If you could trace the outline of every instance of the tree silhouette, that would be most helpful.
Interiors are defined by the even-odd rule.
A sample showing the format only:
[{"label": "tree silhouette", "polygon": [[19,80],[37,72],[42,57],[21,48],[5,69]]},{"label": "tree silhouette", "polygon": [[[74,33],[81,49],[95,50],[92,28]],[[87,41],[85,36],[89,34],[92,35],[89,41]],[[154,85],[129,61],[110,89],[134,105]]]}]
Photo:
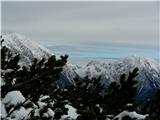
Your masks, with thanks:
[{"label": "tree silhouette", "polygon": [[79,115],[77,119],[78,120],[85,120],[83,119],[93,120],[97,119],[98,120],[103,120],[104,115],[102,111],[101,110],[101,101],[103,96],[102,95],[102,90],[104,89],[104,85],[100,83],[101,78],[94,78],[90,79],[87,77],[86,77],[83,79],[75,78],[74,81],[75,83],[68,88],[67,89],[64,93],[64,97],[68,100],[71,105],[72,106],[77,109],[77,112]]},{"label": "tree silhouette", "polygon": [[[18,64],[20,58],[18,54],[14,55],[11,52],[7,47],[3,46],[1,46],[1,75],[2,82],[1,91],[1,96],[2,98],[9,92],[9,88],[12,87],[13,83],[14,84],[16,77],[16,73],[19,71],[17,70],[21,67]],[[1,45],[2,45],[3,42],[1,42]],[[4,41],[3,39],[2,41]]]},{"label": "tree silhouette", "polygon": [[104,98],[103,102],[104,101],[105,101],[104,106],[105,104],[105,109],[107,110],[107,114],[117,114],[121,112],[125,108],[126,104],[131,103],[133,103],[133,97],[135,97],[137,89],[136,87],[137,81],[136,82],[135,78],[138,74],[138,68],[135,68],[131,73],[130,71],[127,79],[125,74],[122,74],[120,78],[120,82],[119,83],[117,82],[112,82],[106,90],[107,94]]},{"label": "tree silhouette", "polygon": [[149,113],[148,111],[149,115],[145,120],[160,120],[160,90],[158,90],[154,98],[153,97],[153,101],[152,104],[148,105],[150,106],[149,109]]},{"label": "tree silhouette", "polygon": [[[2,94],[2,98],[9,92],[15,90],[19,90],[25,96],[26,100],[25,102],[10,109],[7,116],[8,117],[16,110],[20,108],[22,106],[30,106],[26,104],[26,103],[29,99],[32,107],[32,103],[37,104],[35,105],[39,106],[37,103],[39,99],[40,98],[46,95],[51,97],[43,101],[47,103],[47,107],[46,105],[41,111],[43,113],[50,108],[55,111],[55,118],[60,118],[62,114],[66,114],[67,109],[64,107],[65,103],[64,101],[60,101],[58,92],[60,92],[60,90],[57,86],[56,81],[60,78],[60,74],[63,69],[63,66],[66,64],[68,56],[66,55],[57,60],[55,56],[52,56],[48,58],[48,60],[43,59],[41,60],[34,59],[32,65],[28,67],[28,68],[24,66],[20,68],[18,64],[19,60],[19,55],[13,55],[10,50],[7,47],[3,46],[1,48],[1,56],[2,54],[1,61],[1,72],[3,83],[4,83],[1,88]],[[50,106],[50,102],[53,102],[54,100],[55,102],[54,106]],[[37,119],[42,119],[42,118],[40,114],[40,118]]]}]

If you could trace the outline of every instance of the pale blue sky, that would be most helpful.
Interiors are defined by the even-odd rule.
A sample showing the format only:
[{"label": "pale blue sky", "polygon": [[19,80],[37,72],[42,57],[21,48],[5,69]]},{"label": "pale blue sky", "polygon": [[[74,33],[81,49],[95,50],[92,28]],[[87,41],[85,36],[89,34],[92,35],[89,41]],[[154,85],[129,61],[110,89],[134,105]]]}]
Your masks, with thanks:
[{"label": "pale blue sky", "polygon": [[2,2],[2,32],[17,32],[25,35],[48,48],[54,53],[58,54],[58,55],[67,53],[72,58],[78,57],[87,58],[118,58],[135,55],[153,58],[159,58],[159,33],[158,28],[159,22],[158,18],[159,14],[158,12],[159,4],[158,2]]}]

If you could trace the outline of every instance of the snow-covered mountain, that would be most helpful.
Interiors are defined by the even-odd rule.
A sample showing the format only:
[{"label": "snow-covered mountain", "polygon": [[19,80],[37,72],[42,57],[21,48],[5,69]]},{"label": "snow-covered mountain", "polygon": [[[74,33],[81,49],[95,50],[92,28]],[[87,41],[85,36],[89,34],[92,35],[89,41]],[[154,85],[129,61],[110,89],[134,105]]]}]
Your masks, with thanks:
[{"label": "snow-covered mountain", "polygon": [[74,78],[79,78],[79,76],[76,71],[77,67],[77,66],[69,64],[68,64],[63,67],[63,71],[61,73],[60,80],[58,80],[58,84],[62,87],[65,87],[71,84],[74,84]]},{"label": "snow-covered mountain", "polygon": [[[64,67],[62,74],[61,72],[61,77],[59,81],[58,81],[60,85],[64,86],[69,85],[69,84],[74,82],[72,78],[78,77],[82,78],[86,76],[89,76],[90,78],[97,77],[101,76],[101,82],[105,84],[106,86],[112,82],[113,81],[118,81],[121,74],[125,73],[128,74],[130,70],[131,71],[136,67],[140,68],[139,69],[139,75],[137,76],[138,84],[138,89],[137,98],[143,99],[147,96],[151,96],[153,92],[157,89],[160,89],[160,62],[155,60],[143,58],[144,57],[140,57],[132,56],[134,57],[130,57],[122,59],[113,60],[109,59],[109,60],[106,59],[102,61],[90,61],[87,65],[83,66],[80,66],[68,64]],[[16,33],[8,33],[10,34],[6,34],[2,35],[2,39],[4,39],[3,45],[5,45],[9,48],[10,48],[13,53],[19,53],[21,57],[20,63],[24,65],[29,65],[34,58],[36,58],[40,59],[44,57],[46,58],[50,56],[51,55],[49,51],[45,48],[41,46],[24,36],[20,34]]]},{"label": "snow-covered mountain", "polygon": [[101,80],[106,86],[112,82],[114,81],[118,81],[120,77],[120,75],[124,73],[127,74],[135,68],[138,67],[139,69],[139,75],[137,76],[138,84],[137,98],[140,99],[142,99],[146,97],[147,96],[151,96],[154,91],[158,89],[160,89],[160,62],[159,62],[155,60],[149,59],[142,57],[138,57],[134,56],[132,57],[128,57],[123,59],[115,60],[107,60],[102,62],[98,61],[93,61],[89,62],[86,66],[80,67],[76,67],[74,68],[77,75],[82,78],[86,76],[89,76],[90,78],[97,77],[101,76]]},{"label": "snow-covered mountain", "polygon": [[99,78],[97,77],[101,76],[101,82],[107,86],[112,82],[115,81],[119,81],[120,75],[124,74],[128,75],[130,71],[137,67],[139,70],[139,74],[136,78],[138,82],[138,86],[137,84],[138,89],[136,99],[139,100],[145,99],[147,97],[152,97],[157,90],[160,89],[160,62],[152,59],[142,57],[132,56],[133,57],[129,57],[122,59],[112,60],[92,61],[88,62],[88,64],[84,66],[71,65],[67,65],[65,66],[61,76],[60,84],[63,86],[64,86],[74,83],[73,79],[77,77],[82,78],[86,77],[87,76],[90,78]]},{"label": "snow-covered mountain", "polygon": [[20,60],[20,64],[27,66],[29,65],[34,58],[40,59],[42,58],[46,58],[50,56],[49,50],[41,46],[33,41],[29,39],[23,35],[16,33],[7,33],[2,35],[2,39],[4,39],[4,41],[2,45],[6,46],[7,47],[11,50],[11,52],[20,54],[21,59]]}]

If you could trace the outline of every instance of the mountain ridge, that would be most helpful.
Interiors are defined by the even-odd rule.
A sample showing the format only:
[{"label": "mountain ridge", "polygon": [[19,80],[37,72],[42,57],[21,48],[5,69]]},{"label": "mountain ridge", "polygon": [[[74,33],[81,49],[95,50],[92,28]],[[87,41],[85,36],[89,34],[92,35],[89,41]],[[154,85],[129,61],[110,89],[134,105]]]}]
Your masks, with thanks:
[{"label": "mountain ridge", "polygon": [[49,50],[36,43],[30,39],[29,39],[23,35],[18,33],[5,33],[7,34],[2,34],[2,39],[4,40],[2,44],[3,45],[7,47],[11,50],[12,53],[16,53],[20,54],[21,59],[20,60],[20,64],[27,66],[30,65],[34,58],[40,59],[44,58],[48,58],[51,54],[50,54]]},{"label": "mountain ridge", "polygon": [[[155,89],[160,89],[160,62],[152,59],[141,57],[136,56],[132,56],[126,58],[113,60],[109,59],[104,61],[96,61],[96,60],[88,62],[88,64],[84,66],[73,65],[71,64],[67,64],[64,68],[61,74],[60,80],[58,81],[60,85],[64,87],[70,84],[73,84],[76,77],[83,78],[87,76],[90,78],[97,77],[101,76],[101,82],[105,84],[106,86],[110,84],[110,83],[114,81],[118,81],[120,77],[120,75],[124,73],[127,74],[131,71],[136,67],[140,68],[139,69],[139,75],[137,76],[138,84],[137,98],[145,99],[145,98],[150,96],[152,93],[149,96],[147,91],[149,90],[153,91]],[[32,41],[26,37],[17,33],[8,33],[10,34],[6,34],[2,35],[2,39],[4,39],[4,45],[6,45],[13,53],[17,53],[21,55],[21,59],[20,61],[22,65],[29,65],[34,58],[36,58],[40,59],[43,57],[47,58],[52,55],[51,54],[47,49],[43,47]]]},{"label": "mountain ridge", "polygon": [[136,77],[138,81],[138,89],[137,94],[138,94],[137,98],[139,98],[140,95],[142,100],[146,98],[146,96],[149,97],[148,95],[144,94],[147,90],[160,89],[160,64],[156,61],[151,59],[147,59],[143,57],[128,57],[120,60],[104,62],[98,62],[94,61],[90,62],[85,66],[81,68],[76,70],[80,77],[81,75],[82,79],[83,77],[88,76],[91,78],[101,76],[102,80],[102,84],[103,83],[107,85],[114,81],[118,81],[120,77],[120,75],[124,73],[127,74],[135,68],[139,68],[139,75]]}]

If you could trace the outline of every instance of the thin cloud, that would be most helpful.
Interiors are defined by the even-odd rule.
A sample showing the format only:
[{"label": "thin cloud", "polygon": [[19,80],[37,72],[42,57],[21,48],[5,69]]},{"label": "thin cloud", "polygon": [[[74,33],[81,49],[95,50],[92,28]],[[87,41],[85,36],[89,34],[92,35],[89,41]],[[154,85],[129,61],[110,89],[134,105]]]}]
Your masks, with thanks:
[{"label": "thin cloud", "polygon": [[[157,51],[159,50],[158,15],[158,2],[2,2],[2,32],[19,32],[23,34],[28,36],[34,40],[46,46],[50,46],[52,44],[59,46],[60,48],[56,47],[57,51],[61,49],[65,51],[66,48],[62,49],[62,46],[76,46],[79,50],[78,45],[81,46],[86,45],[90,48],[98,44],[97,49],[104,45],[108,47],[108,46],[121,48],[125,47],[126,48],[141,49],[144,51],[148,50],[153,51]],[[69,51],[73,51],[75,49],[69,49]],[[153,54],[151,51],[147,54]],[[137,52],[138,55],[138,51],[134,51]]]}]

